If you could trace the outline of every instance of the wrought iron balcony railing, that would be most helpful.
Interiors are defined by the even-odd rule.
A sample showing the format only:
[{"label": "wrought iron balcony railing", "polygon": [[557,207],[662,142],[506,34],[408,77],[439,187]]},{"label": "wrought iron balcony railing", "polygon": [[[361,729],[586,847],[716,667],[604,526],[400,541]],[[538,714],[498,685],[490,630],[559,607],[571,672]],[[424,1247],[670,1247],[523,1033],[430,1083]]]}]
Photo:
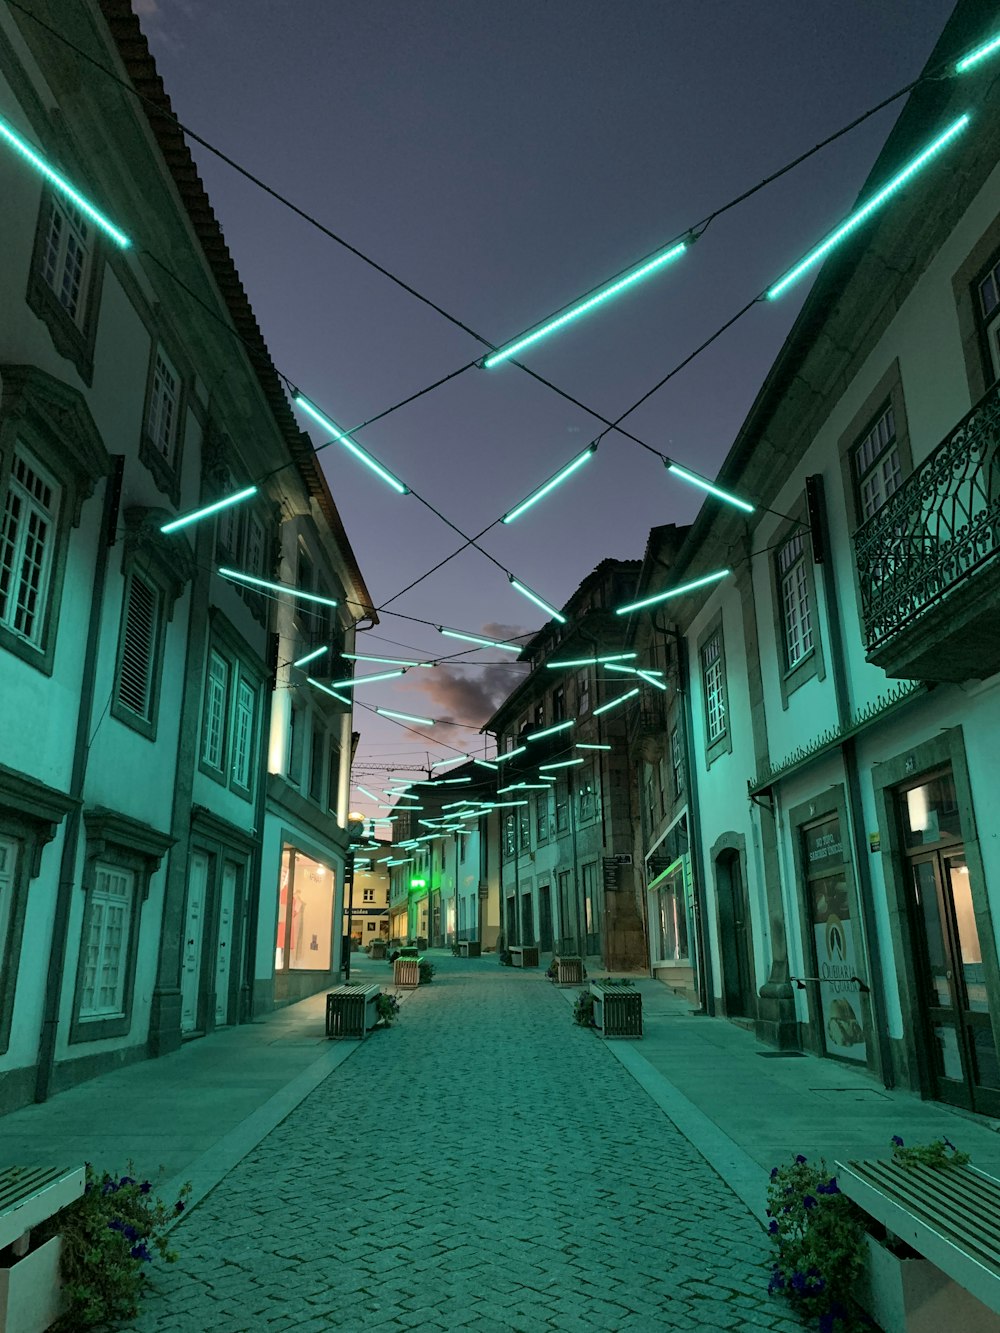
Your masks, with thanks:
[{"label": "wrought iron balcony railing", "polygon": [[1000,550],[1000,384],[989,391],[887,501],[857,532],[854,539],[867,647],[870,653],[903,631]]}]

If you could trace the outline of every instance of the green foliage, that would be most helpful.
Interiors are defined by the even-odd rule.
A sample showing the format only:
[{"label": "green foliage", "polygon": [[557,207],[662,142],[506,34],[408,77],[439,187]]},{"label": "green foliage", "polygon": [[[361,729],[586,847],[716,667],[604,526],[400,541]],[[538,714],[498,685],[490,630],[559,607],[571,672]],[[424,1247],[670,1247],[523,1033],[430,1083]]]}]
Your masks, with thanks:
[{"label": "green foliage", "polygon": [[777,1252],[768,1291],[783,1293],[804,1316],[818,1318],[822,1333],[850,1328],[850,1291],[864,1264],[863,1227],[862,1214],[842,1192],[823,1159],[811,1166],[801,1153],[788,1165],[772,1168],[768,1190],[769,1233]]},{"label": "green foliage", "polygon": [[580,1026],[587,1027],[595,1027],[594,1016],[594,1004],[593,997],[588,990],[582,990],[578,995],[574,1003],[572,1013],[574,1023]]},{"label": "green foliage", "polygon": [[431,982],[435,973],[435,968],[433,964],[428,961],[421,959],[419,962],[419,984],[426,984]]},{"label": "green foliage", "polygon": [[509,951],[504,948],[499,948],[497,956],[501,965],[506,966],[512,966],[512,957]]},{"label": "green foliage", "polygon": [[558,963],[556,958],[553,958],[547,968],[545,974],[546,978],[553,981],[557,979],[558,973]]},{"label": "green foliage", "polygon": [[386,1027],[390,1026],[398,1015],[400,1006],[398,998],[392,994],[380,992],[376,999],[376,1011],[379,1019]]},{"label": "green foliage", "polygon": [[166,1263],[176,1262],[177,1254],[170,1248],[164,1231],[183,1208],[192,1186],[186,1183],[172,1208],[155,1197],[150,1181],[139,1182],[130,1174],[134,1168],[129,1161],[125,1176],[99,1175],[87,1163],[85,1193],[39,1229],[46,1238],[59,1233],[63,1239],[61,1270],[68,1307],[54,1329],[69,1333],[111,1321],[134,1318],[138,1314],[147,1268],[157,1254]]},{"label": "green foliage", "polygon": [[893,1160],[896,1164],[906,1168],[925,1166],[937,1168],[967,1164],[970,1160],[969,1154],[959,1150],[947,1139],[939,1139],[927,1144],[915,1145],[908,1148],[898,1135],[894,1135],[892,1141]]}]

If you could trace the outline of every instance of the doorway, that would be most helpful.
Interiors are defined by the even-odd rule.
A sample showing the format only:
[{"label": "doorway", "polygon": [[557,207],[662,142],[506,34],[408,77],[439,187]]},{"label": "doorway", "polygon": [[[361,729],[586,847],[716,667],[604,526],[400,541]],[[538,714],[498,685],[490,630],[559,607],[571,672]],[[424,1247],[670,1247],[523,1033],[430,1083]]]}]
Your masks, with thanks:
[{"label": "doorway", "polygon": [[524,892],[521,899],[521,938],[520,943],[524,945],[532,945],[535,941],[534,930],[532,896],[530,892]]},{"label": "doorway", "polygon": [[726,849],[716,859],[716,875],[723,992],[727,1015],[731,1017],[753,1017],[755,1013],[753,977],[748,901],[738,851]]},{"label": "doorway", "polygon": [[188,891],[181,973],[181,1034],[192,1034],[199,1029],[199,1001],[202,955],[204,910],[210,864],[208,854],[195,850],[190,857],[188,873]]},{"label": "doorway", "polygon": [[553,946],[553,936],[550,885],[541,885],[538,890],[539,900],[539,947],[542,952],[551,953]]},{"label": "doorway", "polygon": [[230,986],[232,967],[233,939],[233,924],[239,868],[234,862],[224,861],[220,899],[215,986],[215,1022],[217,1027],[228,1025],[230,1021]]}]

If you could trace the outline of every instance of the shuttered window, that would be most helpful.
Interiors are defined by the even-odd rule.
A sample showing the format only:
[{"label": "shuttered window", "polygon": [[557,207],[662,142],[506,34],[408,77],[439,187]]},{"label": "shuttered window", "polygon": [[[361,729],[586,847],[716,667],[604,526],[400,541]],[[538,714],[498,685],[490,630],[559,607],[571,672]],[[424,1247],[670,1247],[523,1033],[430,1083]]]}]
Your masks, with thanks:
[{"label": "shuttered window", "polygon": [[84,951],[80,1006],[80,1019],[123,1016],[129,932],[135,885],[135,873],[117,866],[99,864],[95,866],[95,882],[90,897],[88,926],[83,945]]},{"label": "shuttered window", "polygon": [[154,584],[134,570],[129,580],[126,593],[121,655],[117,688],[119,702],[145,721],[151,720],[153,711],[153,690],[161,601],[161,594]]},{"label": "shuttered window", "polygon": [[41,639],[55,545],[58,504],[58,488],[31,456],[18,445],[13,459],[0,527],[0,623],[25,640],[38,645]]}]

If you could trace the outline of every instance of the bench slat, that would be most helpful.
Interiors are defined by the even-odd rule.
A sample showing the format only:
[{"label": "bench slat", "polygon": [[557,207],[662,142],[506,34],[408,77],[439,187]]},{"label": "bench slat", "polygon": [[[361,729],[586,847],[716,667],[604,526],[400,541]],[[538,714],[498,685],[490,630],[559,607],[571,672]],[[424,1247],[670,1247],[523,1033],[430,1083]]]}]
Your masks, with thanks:
[{"label": "bench slat", "polygon": [[4,1248],[20,1238],[25,1232],[45,1221],[85,1192],[85,1167],[70,1168],[11,1167],[0,1173],[0,1248]]},{"label": "bench slat", "polygon": [[979,1261],[994,1269],[1000,1280],[1000,1230],[989,1222],[990,1211],[1000,1224],[1000,1190],[982,1189],[975,1176],[952,1167],[938,1170],[925,1166],[906,1168],[891,1163],[871,1162],[867,1163],[869,1179],[890,1196],[894,1195],[918,1216],[935,1224],[954,1242],[974,1251]]}]

